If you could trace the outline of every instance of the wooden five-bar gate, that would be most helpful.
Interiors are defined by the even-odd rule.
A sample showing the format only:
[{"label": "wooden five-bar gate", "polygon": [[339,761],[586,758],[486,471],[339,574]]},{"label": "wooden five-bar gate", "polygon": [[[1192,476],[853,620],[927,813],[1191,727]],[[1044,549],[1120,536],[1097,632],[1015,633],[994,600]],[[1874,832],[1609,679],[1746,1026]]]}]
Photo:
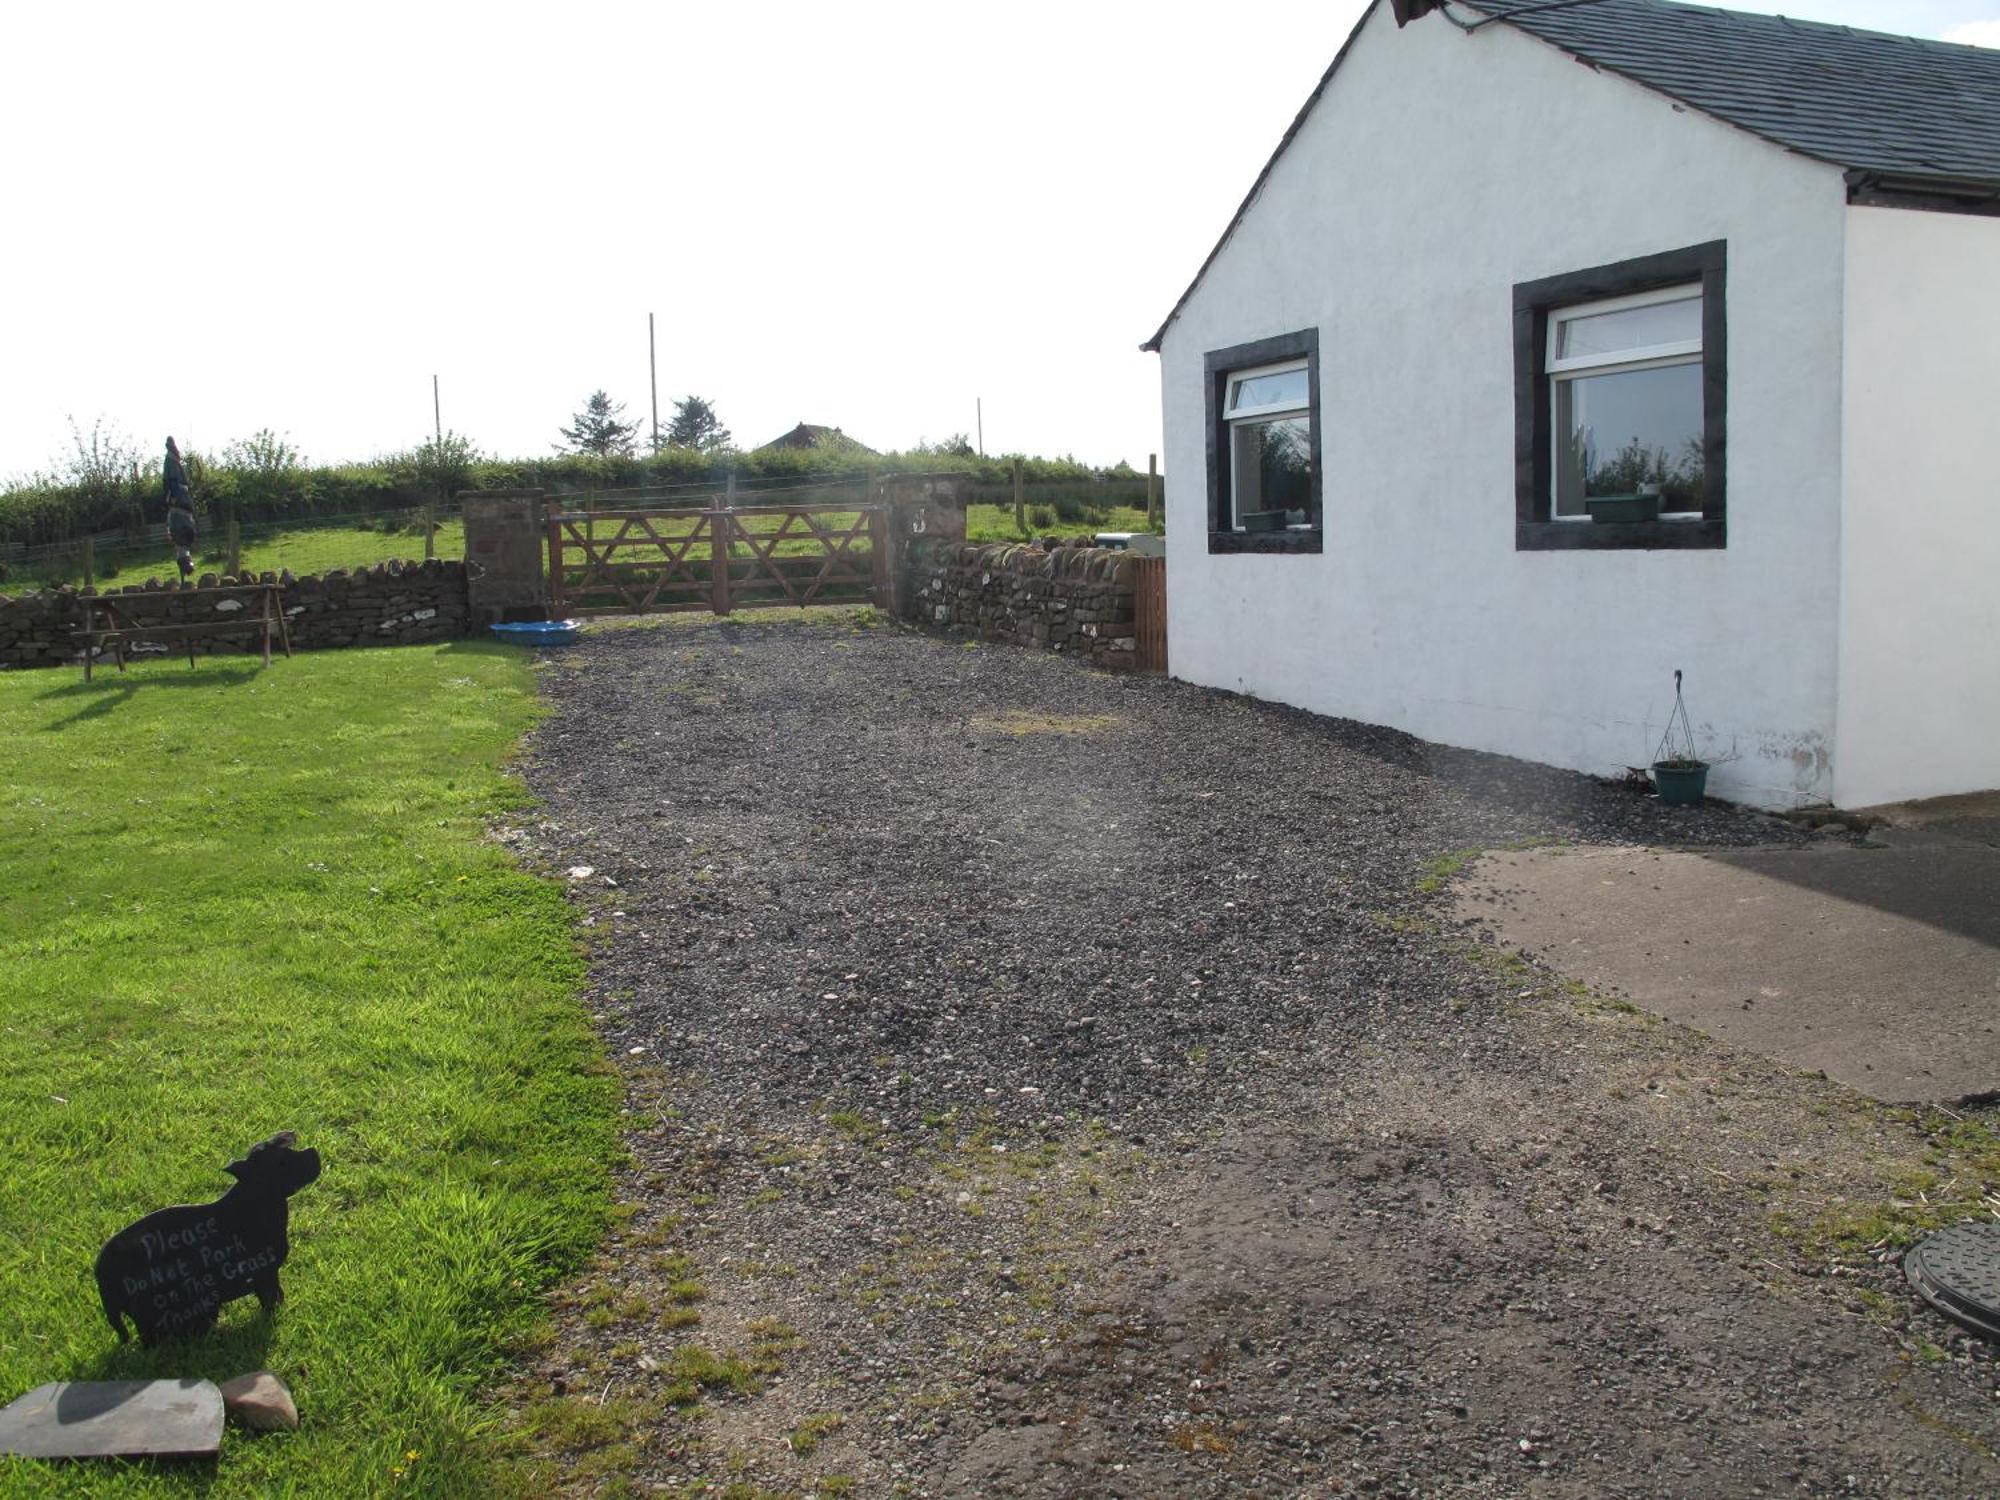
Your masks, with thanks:
[{"label": "wooden five-bar gate", "polygon": [[610,492],[588,498],[624,508],[550,508],[547,515],[549,601],[552,617],[705,610],[727,616],[734,608],[867,602],[887,606],[889,549],[885,506],[865,500],[865,491],[851,499],[818,503],[737,505],[720,493],[705,507],[644,508],[645,492]]}]

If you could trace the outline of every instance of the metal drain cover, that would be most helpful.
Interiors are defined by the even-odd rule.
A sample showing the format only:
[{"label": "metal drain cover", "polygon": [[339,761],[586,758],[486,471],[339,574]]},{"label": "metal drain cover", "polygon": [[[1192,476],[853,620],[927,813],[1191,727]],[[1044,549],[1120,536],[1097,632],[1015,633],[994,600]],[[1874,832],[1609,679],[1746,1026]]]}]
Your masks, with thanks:
[{"label": "metal drain cover", "polygon": [[1906,1277],[1919,1294],[1938,1311],[1988,1338],[2000,1340],[2000,1222],[1960,1224],[1929,1237],[1906,1253],[1903,1262]]}]

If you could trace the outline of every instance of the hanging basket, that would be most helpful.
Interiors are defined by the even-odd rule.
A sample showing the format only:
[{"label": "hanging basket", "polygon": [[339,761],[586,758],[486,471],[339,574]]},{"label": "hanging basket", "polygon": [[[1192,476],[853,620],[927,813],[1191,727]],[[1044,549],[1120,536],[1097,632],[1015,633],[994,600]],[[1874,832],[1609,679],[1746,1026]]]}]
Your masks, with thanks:
[{"label": "hanging basket", "polygon": [[1653,783],[1662,803],[1674,806],[1700,805],[1705,796],[1706,777],[1711,766],[1696,753],[1689,719],[1682,694],[1682,670],[1674,671],[1675,687],[1675,705],[1651,766]]},{"label": "hanging basket", "polygon": [[1701,761],[1683,762],[1658,761],[1652,765],[1651,772],[1657,794],[1664,804],[1675,806],[1698,806],[1704,799],[1708,765]]}]

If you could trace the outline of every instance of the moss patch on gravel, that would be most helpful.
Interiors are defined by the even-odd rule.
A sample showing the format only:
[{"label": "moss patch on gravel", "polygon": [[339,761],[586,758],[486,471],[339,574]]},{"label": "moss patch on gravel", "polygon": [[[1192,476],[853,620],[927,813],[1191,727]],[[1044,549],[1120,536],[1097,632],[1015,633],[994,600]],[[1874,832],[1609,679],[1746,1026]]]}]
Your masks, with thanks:
[{"label": "moss patch on gravel", "polygon": [[1968,1220],[2000,1220],[2000,1113],[1990,1110],[1974,1116],[1943,1110],[1892,1107],[1857,1098],[1848,1105],[1853,1118],[1877,1137],[1890,1155],[1883,1174],[1864,1191],[1836,1196],[1817,1209],[1791,1208],[1773,1214],[1773,1227],[1811,1258],[1834,1261],[1905,1249],[1929,1233]]}]

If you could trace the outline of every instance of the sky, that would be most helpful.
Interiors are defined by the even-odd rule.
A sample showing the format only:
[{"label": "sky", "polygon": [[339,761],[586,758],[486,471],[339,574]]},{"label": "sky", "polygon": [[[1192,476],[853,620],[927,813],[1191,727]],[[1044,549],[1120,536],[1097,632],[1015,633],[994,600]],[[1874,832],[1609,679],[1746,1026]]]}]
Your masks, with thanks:
[{"label": "sky", "polygon": [[[413,446],[431,434],[434,373],[446,427],[503,456],[553,452],[558,430],[598,387],[648,422],[647,314],[655,314],[662,425],[676,397],[700,393],[747,448],[809,420],[886,450],[963,432],[985,447],[1145,465],[1160,432],[1157,357],[1139,352],[1193,275],[1363,7],[1362,0],[1265,0],[1226,23],[1212,0],[905,0],[574,3],[108,4],[12,6],[0,29],[0,201],[8,206],[0,285],[0,481],[47,467],[97,421],[154,454],[167,434],[206,452],[271,427],[317,462],[356,460]],[[2000,0],[1793,0],[1740,7],[2000,47]]]}]

